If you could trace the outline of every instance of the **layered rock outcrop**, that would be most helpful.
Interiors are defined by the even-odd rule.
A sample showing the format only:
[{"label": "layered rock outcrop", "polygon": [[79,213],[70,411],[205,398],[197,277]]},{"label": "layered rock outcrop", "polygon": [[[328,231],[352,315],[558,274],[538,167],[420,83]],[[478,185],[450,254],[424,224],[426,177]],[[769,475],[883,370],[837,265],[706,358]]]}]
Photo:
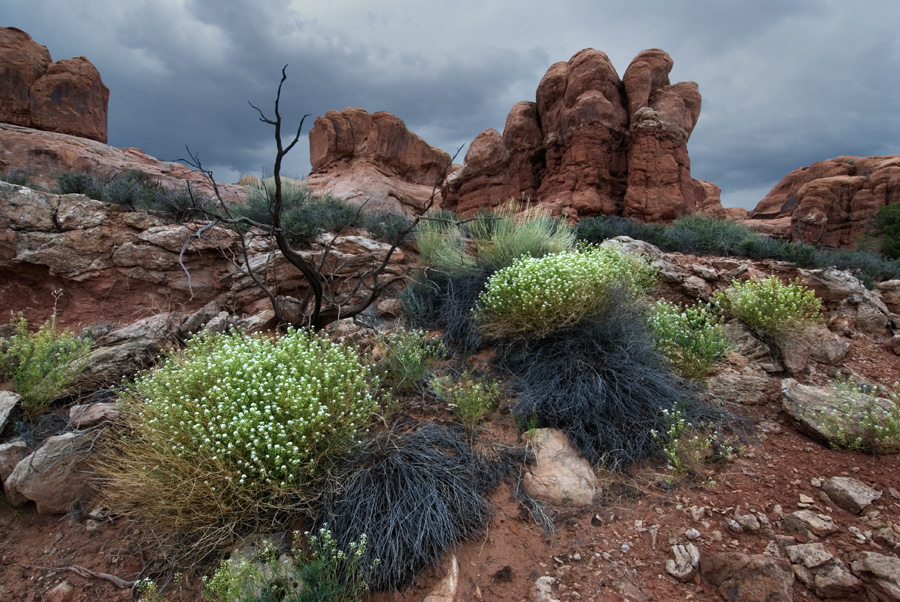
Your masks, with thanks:
[{"label": "layered rock outcrop", "polygon": [[671,85],[668,78],[674,61],[660,49],[644,50],[633,60],[621,80],[606,54],[589,48],[548,69],[537,89],[535,102],[519,102],[509,113],[502,135],[494,130],[485,130],[471,143],[463,169],[450,176],[444,186],[444,207],[465,214],[498,205],[510,199],[538,201],[559,216],[582,217],[601,214],[622,215],[649,222],[665,221],[696,212],[723,215],[717,186],[691,178],[687,142],[699,117],[701,100],[697,85],[691,81]]},{"label": "layered rock outcrop", "polygon": [[309,134],[312,169],[307,179],[308,186],[317,193],[330,193],[349,201],[358,203],[367,202],[367,208],[397,211],[421,209],[430,197],[441,174],[450,163],[450,156],[445,152],[430,146],[420,137],[407,129],[403,121],[390,113],[382,111],[371,114],[360,108],[347,108],[342,111],[328,111],[325,116],[319,116]]},{"label": "layered rock outcrop", "polygon": [[26,33],[16,28],[0,28],[0,121],[8,123],[87,138],[103,142],[107,142],[107,126],[109,89],[103,84],[100,74],[93,64],[85,57],[72,58],[53,63],[47,47],[38,44]]},{"label": "layered rock outcrop", "polygon": [[766,234],[785,239],[844,247],[854,247],[859,236],[872,230],[876,213],[883,206],[900,202],[900,155],[865,157],[844,156],[823,161],[795,170],[783,178],[750,213],[747,225]]}]

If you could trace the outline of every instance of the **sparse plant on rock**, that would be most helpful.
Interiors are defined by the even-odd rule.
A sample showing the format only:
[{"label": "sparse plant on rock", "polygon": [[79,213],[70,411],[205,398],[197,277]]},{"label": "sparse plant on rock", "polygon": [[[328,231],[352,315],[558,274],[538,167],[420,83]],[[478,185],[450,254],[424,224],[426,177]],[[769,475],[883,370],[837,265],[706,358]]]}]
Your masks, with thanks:
[{"label": "sparse plant on rock", "polygon": [[103,478],[106,503],[118,513],[129,516],[136,526],[148,529],[177,554],[200,557],[231,544],[234,538],[261,524],[277,524],[290,511],[302,511],[314,496],[318,481],[327,475],[330,460],[354,445],[377,407],[372,394],[378,379],[360,361],[354,350],[305,331],[291,331],[276,341],[234,333],[193,338],[184,350],[171,353],[160,368],[140,376],[119,402],[127,428],[99,466]]},{"label": "sparse plant on rock", "polygon": [[686,419],[680,408],[662,409],[666,427],[664,433],[653,429],[650,434],[659,446],[666,460],[667,469],[670,470],[674,479],[686,476],[696,471],[698,467],[714,454],[727,458],[731,457],[734,451],[730,444],[717,436],[711,423],[695,425]]},{"label": "sparse plant on rock", "polygon": [[654,336],[656,347],[669,361],[675,372],[685,378],[696,379],[704,377],[716,361],[724,355],[728,345],[727,339],[721,326],[721,318],[710,305],[701,302],[684,308],[664,300],[660,300],[649,309],[648,324]]},{"label": "sparse plant on rock", "polygon": [[[217,569],[212,577],[204,580],[203,599],[224,602],[264,601],[279,602],[358,602],[361,596],[368,592],[367,575],[371,568],[363,565],[362,560],[366,550],[366,535],[362,535],[359,541],[351,542],[345,550],[339,548],[326,524],[315,534],[294,532],[296,547],[292,548],[292,558],[279,557],[277,549],[267,541],[254,559],[226,560]],[[308,553],[298,546],[305,541]],[[372,563],[376,567],[378,562],[376,558]]]},{"label": "sparse plant on rock", "polygon": [[816,297],[814,291],[803,286],[798,279],[786,285],[774,276],[761,280],[733,281],[730,287],[715,293],[714,300],[715,306],[727,316],[739,319],[760,336],[770,341],[790,334],[822,319],[821,308],[821,300]]},{"label": "sparse plant on rock", "polygon": [[58,328],[55,310],[52,316],[35,332],[30,331],[25,316],[20,313],[13,318],[12,323],[16,331],[5,345],[0,345],[0,380],[11,380],[17,392],[21,395],[24,415],[29,418],[37,416],[51,403],[65,393],[65,389],[85,366],[93,343],[89,338],[77,336],[69,331]]},{"label": "sparse plant on rock", "polygon": [[830,443],[834,448],[857,450],[881,454],[900,453],[900,383],[895,383],[890,389],[880,385],[859,384],[847,379],[838,379],[832,382],[833,394],[837,400],[833,410],[820,410],[815,417],[830,434]]}]

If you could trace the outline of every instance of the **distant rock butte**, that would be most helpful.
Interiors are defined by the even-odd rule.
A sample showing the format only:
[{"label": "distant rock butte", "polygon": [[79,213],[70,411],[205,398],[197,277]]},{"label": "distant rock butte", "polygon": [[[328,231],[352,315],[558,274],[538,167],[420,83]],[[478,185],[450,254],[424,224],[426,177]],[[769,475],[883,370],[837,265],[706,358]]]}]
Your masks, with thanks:
[{"label": "distant rock butte", "polygon": [[72,58],[53,63],[47,47],[38,44],[26,33],[16,28],[0,27],[0,122],[8,123],[87,138],[105,143],[107,139],[107,128],[109,89],[104,85],[96,67],[85,57]]},{"label": "distant rock butte", "polygon": [[444,208],[467,214],[505,202],[508,198],[536,201],[548,207],[553,214],[576,218],[601,214],[622,215],[646,222],[666,221],[694,213],[725,216],[717,186],[691,178],[687,142],[700,114],[701,98],[695,82],[669,83],[668,75],[674,63],[667,53],[659,49],[643,50],[629,66],[621,80],[606,54],[589,48],[576,53],[568,62],[558,62],[550,67],[537,87],[536,102],[518,102],[508,114],[503,134],[491,129],[480,133],[470,145],[463,168],[449,177],[444,186]]},{"label": "distant rock butte", "polygon": [[307,179],[309,187],[318,193],[330,193],[350,201],[359,203],[366,202],[370,209],[413,210],[421,208],[434,191],[442,172],[450,163],[450,156],[445,152],[430,146],[422,138],[408,130],[402,120],[388,112],[369,113],[362,109],[348,107],[342,111],[328,111],[324,117],[319,116],[309,134],[312,170]]},{"label": "distant rock butte", "polygon": [[846,247],[854,247],[859,236],[872,230],[876,213],[883,206],[900,202],[900,155],[867,157],[844,156],[823,161],[795,170],[783,178],[749,214],[747,225],[763,233],[784,239]]}]

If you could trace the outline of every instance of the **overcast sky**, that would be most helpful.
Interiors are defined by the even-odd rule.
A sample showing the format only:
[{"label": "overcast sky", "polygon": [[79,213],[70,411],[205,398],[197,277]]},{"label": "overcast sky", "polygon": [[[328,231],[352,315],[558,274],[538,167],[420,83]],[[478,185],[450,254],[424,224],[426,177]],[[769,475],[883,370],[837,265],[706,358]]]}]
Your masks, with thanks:
[{"label": "overcast sky", "polygon": [[285,163],[288,174],[302,177],[310,170],[307,133],[315,116],[347,107],[389,111],[403,119],[409,129],[451,154],[489,127],[502,131],[507,111],[519,100],[532,100],[546,68],[586,47],[606,51],[621,76],[638,51],[662,47],[674,60],[671,82],[695,80],[704,99],[700,119],[689,143],[693,176],[721,186],[724,206],[752,207],[788,172],[816,161],[843,155],[900,154],[900,3],[896,0],[562,0],[547,1],[314,0],[2,0],[0,25],[19,27],[49,49],[54,61],[84,55],[95,64],[109,90],[109,145],[139,148],[163,160],[183,158],[188,144],[220,181],[234,182],[240,174],[269,171],[275,158],[271,127],[260,123],[248,100],[270,114],[282,65],[288,64],[282,111],[288,123],[310,112],[303,138]]}]

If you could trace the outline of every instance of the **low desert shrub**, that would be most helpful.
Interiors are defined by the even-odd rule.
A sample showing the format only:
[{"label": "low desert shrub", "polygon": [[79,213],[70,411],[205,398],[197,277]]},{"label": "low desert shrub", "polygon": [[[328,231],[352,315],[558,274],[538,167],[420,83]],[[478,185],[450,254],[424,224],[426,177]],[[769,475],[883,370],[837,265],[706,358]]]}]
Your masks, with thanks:
[{"label": "low desert shrub", "polygon": [[667,427],[664,411],[679,404],[688,419],[700,422],[724,420],[722,413],[702,405],[684,382],[673,374],[658,353],[646,328],[641,310],[632,303],[627,295],[621,294],[612,298],[604,315],[552,332],[544,338],[531,341],[526,345],[512,343],[500,346],[501,365],[517,378],[518,399],[512,409],[518,423],[564,430],[579,453],[593,463],[619,469],[631,463],[660,456],[660,449],[652,435],[652,431],[663,432]]},{"label": "low desert shrub", "polygon": [[476,322],[483,335],[496,340],[522,337],[542,337],[555,330],[576,324],[586,318],[606,311],[610,293],[615,288],[633,299],[651,286],[655,279],[655,270],[641,259],[610,246],[583,247],[575,251],[544,256],[539,258],[523,257],[516,259],[511,266],[498,271],[491,276],[477,302],[474,312]]},{"label": "low desert shrub", "polygon": [[20,170],[12,170],[7,172],[0,174],[0,181],[4,181],[8,183],[20,186],[29,186],[30,174],[28,171]]},{"label": "low desert shrub", "polygon": [[400,330],[392,333],[377,333],[376,339],[381,349],[381,356],[377,364],[383,382],[395,392],[404,393],[415,389],[424,379],[435,359],[442,357],[446,352],[439,339],[429,339],[423,330]]},{"label": "low desert shrub", "polygon": [[821,319],[821,300],[816,297],[814,291],[804,287],[797,279],[786,285],[775,277],[771,277],[761,280],[733,281],[730,287],[716,292],[714,296],[714,302],[717,308],[727,316],[739,319],[760,336],[769,340],[783,337]]},{"label": "low desert shrub", "polygon": [[68,172],[57,175],[57,191],[61,194],[83,194],[95,200],[101,200],[104,184],[100,179],[86,172]]},{"label": "low desert shrub", "polygon": [[204,580],[203,599],[224,602],[242,601],[303,602],[358,602],[368,590],[367,575],[371,568],[361,564],[366,548],[366,535],[362,535],[359,541],[351,542],[346,550],[340,549],[327,526],[323,525],[316,534],[294,532],[296,545],[305,541],[308,553],[299,547],[292,548],[292,558],[279,557],[278,550],[267,541],[255,557],[238,561],[227,560],[219,566],[212,577]]},{"label": "low desert shrub", "polygon": [[376,558],[380,561],[368,575],[369,584],[374,591],[399,589],[410,585],[421,570],[439,561],[449,550],[483,532],[490,522],[491,507],[485,496],[490,492],[525,459],[521,456],[498,459],[477,454],[466,442],[463,431],[430,423],[405,430],[397,426],[367,442],[342,470],[337,488],[326,500],[320,520],[328,525],[339,547],[345,549],[364,534],[368,534],[367,546],[361,562],[369,567]]},{"label": "low desert shrub", "polygon": [[473,432],[477,425],[491,417],[500,399],[499,385],[495,380],[475,377],[471,372],[465,371],[455,379],[448,376],[433,377],[430,382],[431,389],[436,395],[450,406],[458,420],[468,431]]},{"label": "low desert shrub", "polygon": [[733,456],[734,450],[729,442],[720,437],[712,423],[695,425],[687,420],[679,407],[663,411],[667,427],[664,432],[651,431],[651,435],[660,447],[664,456],[673,481],[694,473],[701,464],[714,457],[727,459]]},{"label": "low desert shrub", "polygon": [[411,233],[402,239],[400,237],[401,233],[412,225],[412,220],[406,213],[383,210],[362,214],[362,220],[363,226],[367,229],[372,238],[392,244],[396,243],[400,244],[408,242],[407,237],[411,239]]},{"label": "low desert shrub", "polygon": [[727,339],[721,326],[721,318],[712,306],[701,302],[684,308],[664,300],[660,300],[649,309],[648,325],[654,337],[656,348],[665,356],[676,373],[685,378],[695,379],[704,377],[716,361],[724,355],[728,345]]},{"label": "low desert shrub", "polygon": [[119,401],[126,427],[98,467],[105,479],[104,492],[107,505],[169,546],[170,553],[195,559],[232,544],[234,538],[264,523],[269,529],[288,512],[302,510],[310,500],[330,461],[354,445],[377,407],[371,391],[379,380],[362,364],[354,350],[305,331],[291,331],[276,341],[233,333],[193,338],[184,349],[170,354],[160,368],[140,376]]},{"label": "low desert shrub", "polygon": [[665,249],[666,245],[665,235],[666,227],[660,224],[648,224],[640,223],[628,218],[617,216],[598,216],[581,219],[575,229],[575,233],[577,240],[591,244],[599,244],[606,240],[620,236],[628,236],[637,240],[641,240]]},{"label": "low desert shrub", "polygon": [[[316,197],[303,182],[284,178],[282,182],[282,211],[281,220],[289,241],[296,244],[311,245],[318,236],[326,232],[336,232],[361,222],[360,209],[330,195]],[[243,216],[263,224],[272,225],[273,217],[271,212],[275,191],[274,177],[262,179],[260,186],[246,186],[247,198],[246,204],[230,206],[230,210],[238,216]]]},{"label": "low desert shrub", "polygon": [[882,236],[881,245],[881,250],[882,254],[889,258],[896,259],[900,259],[900,203],[894,203],[894,204],[882,206],[876,214],[875,227]]},{"label": "low desert shrub", "polygon": [[20,313],[13,318],[14,334],[4,345],[0,345],[0,380],[11,379],[17,393],[22,397],[23,412],[26,418],[32,418],[38,415],[54,401],[64,394],[66,388],[86,365],[92,345],[91,340],[58,327],[55,313],[35,332],[30,331],[25,316]]},{"label": "low desert shrub", "polygon": [[428,213],[427,218],[419,223],[416,229],[415,236],[419,252],[421,263],[447,275],[466,275],[478,270],[476,259],[469,251],[469,241],[456,216],[442,212],[436,215]]}]

